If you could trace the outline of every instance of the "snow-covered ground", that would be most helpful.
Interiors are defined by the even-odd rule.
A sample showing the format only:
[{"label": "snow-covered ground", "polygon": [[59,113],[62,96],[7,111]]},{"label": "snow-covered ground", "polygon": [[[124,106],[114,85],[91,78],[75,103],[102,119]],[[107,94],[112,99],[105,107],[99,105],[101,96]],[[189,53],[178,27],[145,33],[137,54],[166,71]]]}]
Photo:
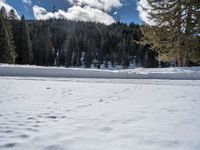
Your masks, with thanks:
[{"label": "snow-covered ground", "polygon": [[75,68],[53,67],[48,67],[30,66],[12,65],[0,64],[0,76],[13,76],[34,77],[58,77],[83,78],[109,78],[130,79],[178,79],[178,80],[182,79],[189,80],[189,79],[194,80],[200,80],[200,67],[182,68],[157,68],[153,69],[153,68],[149,69],[145,68],[140,68],[121,70],[90,69],[79,68]]},{"label": "snow-covered ground", "polygon": [[200,150],[200,80],[148,80],[118,79],[88,79],[44,78],[22,77],[0,77],[0,150],[97,150]]}]

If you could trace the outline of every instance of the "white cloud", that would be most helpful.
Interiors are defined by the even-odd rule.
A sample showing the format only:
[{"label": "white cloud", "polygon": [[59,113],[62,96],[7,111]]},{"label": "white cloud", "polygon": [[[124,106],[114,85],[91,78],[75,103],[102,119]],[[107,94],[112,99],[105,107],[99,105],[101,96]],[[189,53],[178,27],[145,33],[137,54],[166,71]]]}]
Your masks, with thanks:
[{"label": "white cloud", "polygon": [[149,12],[151,8],[147,1],[148,0],[140,0],[137,4],[137,10],[139,11],[139,15],[141,19],[141,20],[150,25],[155,25],[155,23],[152,19],[148,18],[150,17],[148,13]]},{"label": "white cloud", "polygon": [[83,21],[88,22],[86,21],[94,22],[98,22],[103,23],[107,25],[111,24],[115,22],[114,18],[110,15],[107,13],[110,11],[114,8],[118,8],[122,6],[122,4],[121,0],[66,0],[69,1],[72,6],[66,11],[62,10],[58,10],[57,12],[51,13],[53,12],[48,12],[45,8],[37,6],[38,5],[33,6],[33,11],[35,19],[40,20],[44,20],[52,18],[61,18],[71,20],[79,21]]},{"label": "white cloud", "polygon": [[105,11],[109,11],[113,8],[118,8],[122,6],[122,4],[121,0],[68,0],[72,5],[85,6],[85,5],[90,7],[100,9]]},{"label": "white cloud", "polygon": [[9,12],[12,8],[15,12],[19,20],[20,18],[20,17],[15,9],[11,6],[6,3],[6,0],[0,0],[0,10],[3,6],[5,8],[7,13],[9,13]]},{"label": "white cloud", "polygon": [[94,22],[98,22],[103,23],[107,25],[114,23],[116,21],[111,16],[104,12],[98,9],[89,7],[87,6],[82,7],[78,6],[73,6],[69,8],[67,12],[63,11],[64,10],[59,10],[56,12],[55,13],[49,12],[44,8],[40,7],[36,5],[33,8],[34,15],[37,20],[44,20],[52,18],[56,18],[56,19],[60,18],[77,21],[82,21],[89,22],[87,21]]},{"label": "white cloud", "polygon": [[22,0],[22,2],[28,5],[32,5],[32,1],[30,0]]}]

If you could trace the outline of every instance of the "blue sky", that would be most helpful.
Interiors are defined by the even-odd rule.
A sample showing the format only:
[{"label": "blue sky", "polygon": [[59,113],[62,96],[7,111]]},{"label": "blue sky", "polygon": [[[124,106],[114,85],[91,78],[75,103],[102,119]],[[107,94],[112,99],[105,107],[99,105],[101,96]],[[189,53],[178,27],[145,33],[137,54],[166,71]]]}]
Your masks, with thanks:
[{"label": "blue sky", "polygon": [[[65,0],[32,0],[32,4],[26,4],[21,0],[6,0],[6,3],[15,8],[19,15],[25,15],[25,17],[29,19],[33,19],[34,17],[33,10],[33,6],[36,5],[46,9],[50,13],[53,9],[53,5],[55,5],[57,10],[61,9],[67,11],[70,6],[71,8],[69,1]],[[109,11],[106,13],[108,14],[114,18],[120,18],[120,21],[127,23],[133,22],[141,24],[141,19],[139,18],[139,14],[137,10],[137,0],[123,0],[122,5],[121,7],[117,8],[113,8]],[[115,12],[119,13],[116,15],[112,14]],[[90,0],[92,1],[94,0]]]}]

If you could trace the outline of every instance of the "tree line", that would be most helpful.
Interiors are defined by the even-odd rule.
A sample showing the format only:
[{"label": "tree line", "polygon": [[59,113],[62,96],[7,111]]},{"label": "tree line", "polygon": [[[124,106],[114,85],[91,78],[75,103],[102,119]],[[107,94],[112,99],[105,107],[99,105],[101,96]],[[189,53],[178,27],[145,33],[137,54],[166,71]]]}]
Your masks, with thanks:
[{"label": "tree line", "polygon": [[107,26],[103,24],[87,22],[80,22],[58,19],[44,20],[46,21],[26,20],[23,15],[19,21],[16,15],[12,9],[9,13],[6,13],[5,8],[2,7],[0,15],[1,20],[0,25],[1,29],[0,42],[1,44],[0,49],[1,53],[0,58],[0,63],[32,64],[46,66],[56,66],[77,67],[79,66],[100,68],[101,66],[105,67],[114,66],[123,66],[123,68],[127,68],[132,64],[147,67],[157,67],[158,63],[156,59],[156,53],[150,49],[148,45],[143,46],[143,45],[136,43],[143,37],[139,25],[133,23],[129,25],[120,22]]},{"label": "tree line", "polygon": [[192,1],[170,0],[163,1],[151,0],[147,0],[151,7],[151,11],[149,11],[150,18],[156,23],[152,26],[145,24],[140,25],[132,23],[128,25],[127,24],[118,22],[108,26],[98,23],[73,21],[61,19],[39,20],[41,21],[31,20],[26,20],[23,15],[19,21],[14,11],[12,10],[8,13],[6,13],[5,8],[1,7],[0,16],[0,63],[32,64],[45,66],[88,67],[92,67],[101,68],[102,66],[106,68],[110,66],[114,67],[121,66],[124,68],[130,67],[131,65],[147,67],[187,66],[196,65],[200,65],[200,26],[199,1],[191,0]]},{"label": "tree line", "polygon": [[32,42],[32,47],[34,56],[33,63],[37,65],[47,65],[45,66],[53,65],[71,67],[71,66],[75,67],[80,66],[101,68],[100,66],[108,67],[110,65],[114,67],[120,65],[126,68],[130,66],[130,64],[135,64],[139,66],[150,67],[157,67],[158,64],[155,57],[156,54],[146,46],[137,43],[142,37],[141,31],[139,25],[133,24],[128,25],[121,23],[116,23],[109,26],[106,26],[102,24],[87,22],[78,22],[66,20],[53,20],[39,21],[27,21],[29,27],[30,33],[30,38]]}]

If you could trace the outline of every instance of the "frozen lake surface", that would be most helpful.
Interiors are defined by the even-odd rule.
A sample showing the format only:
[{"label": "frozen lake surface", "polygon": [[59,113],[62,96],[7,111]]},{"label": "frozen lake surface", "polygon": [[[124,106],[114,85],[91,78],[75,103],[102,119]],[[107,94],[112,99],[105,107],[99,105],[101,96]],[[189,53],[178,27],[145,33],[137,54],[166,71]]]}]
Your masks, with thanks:
[{"label": "frozen lake surface", "polygon": [[68,79],[20,77],[0,77],[0,150],[95,150],[200,150],[200,80],[163,80],[105,79]]}]

